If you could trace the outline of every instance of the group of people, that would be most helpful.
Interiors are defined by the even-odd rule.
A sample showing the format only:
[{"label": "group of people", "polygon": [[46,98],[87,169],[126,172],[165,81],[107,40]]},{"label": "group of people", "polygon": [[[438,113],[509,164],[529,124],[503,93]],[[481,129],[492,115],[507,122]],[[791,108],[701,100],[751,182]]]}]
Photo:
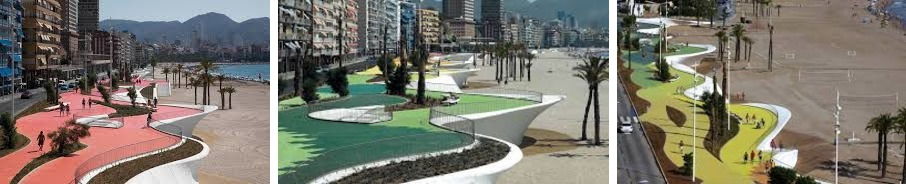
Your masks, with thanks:
[{"label": "group of people", "polygon": [[60,116],[68,115],[72,114],[71,113],[70,107],[68,103],[60,103],[59,108],[58,106]]},{"label": "group of people", "polygon": [[756,154],[755,150],[753,150],[749,152],[744,152],[744,156],[743,159],[744,163],[750,163],[755,161],[756,155],[757,157],[759,162],[765,161],[763,159],[763,153],[760,149]]},{"label": "group of people", "polygon": [[158,105],[158,99],[159,98],[155,97],[152,99],[147,99],[146,103],[147,105],[148,106],[152,108],[156,108]]},{"label": "group of people", "polygon": [[743,123],[751,124],[755,124],[755,129],[758,129],[763,128],[766,123],[764,119],[762,117],[759,121],[755,114],[746,114],[746,115],[745,119]]}]

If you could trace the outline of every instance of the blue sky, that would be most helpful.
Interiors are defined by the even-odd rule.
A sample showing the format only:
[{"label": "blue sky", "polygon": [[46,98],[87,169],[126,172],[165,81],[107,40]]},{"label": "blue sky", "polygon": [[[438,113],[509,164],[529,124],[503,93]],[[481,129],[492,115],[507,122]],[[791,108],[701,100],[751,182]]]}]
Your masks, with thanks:
[{"label": "blue sky", "polygon": [[182,22],[198,15],[210,12],[223,13],[235,21],[239,22],[254,18],[266,17],[269,16],[269,0],[100,0],[100,19],[122,19],[140,21],[172,21],[174,20]]}]

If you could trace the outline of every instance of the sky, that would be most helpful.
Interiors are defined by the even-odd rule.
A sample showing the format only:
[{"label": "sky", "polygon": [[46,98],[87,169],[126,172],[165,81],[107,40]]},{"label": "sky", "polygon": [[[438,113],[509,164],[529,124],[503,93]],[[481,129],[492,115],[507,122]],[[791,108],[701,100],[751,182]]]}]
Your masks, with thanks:
[{"label": "sky", "polygon": [[210,12],[223,13],[238,23],[249,19],[269,16],[269,0],[100,0],[100,19],[120,19],[140,21],[178,21],[183,22],[195,16]]}]

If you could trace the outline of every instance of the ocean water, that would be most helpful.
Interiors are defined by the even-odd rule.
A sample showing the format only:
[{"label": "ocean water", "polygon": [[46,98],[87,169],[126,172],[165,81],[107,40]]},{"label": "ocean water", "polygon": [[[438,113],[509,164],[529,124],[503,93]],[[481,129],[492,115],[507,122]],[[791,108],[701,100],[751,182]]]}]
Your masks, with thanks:
[{"label": "ocean water", "polygon": [[887,6],[885,10],[891,14],[896,18],[900,20],[904,20],[905,17],[906,19],[906,0],[893,0],[892,3]]},{"label": "ocean water", "polygon": [[269,64],[263,63],[258,64],[228,64],[218,65],[220,71],[218,72],[229,76],[240,77],[247,77],[252,79],[257,80],[260,73],[261,78],[265,80],[269,80],[269,70],[270,72]]}]

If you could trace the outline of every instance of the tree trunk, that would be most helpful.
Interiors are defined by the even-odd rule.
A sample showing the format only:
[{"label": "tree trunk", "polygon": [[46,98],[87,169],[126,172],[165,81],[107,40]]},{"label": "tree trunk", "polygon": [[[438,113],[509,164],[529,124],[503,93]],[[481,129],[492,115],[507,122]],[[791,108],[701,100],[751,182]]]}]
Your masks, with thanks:
[{"label": "tree trunk", "polygon": [[581,140],[587,140],[586,132],[587,122],[588,117],[592,101],[593,95],[593,88],[589,87],[588,97],[587,102],[585,108],[582,125],[582,135],[580,139]]},{"label": "tree trunk", "polygon": [[226,108],[225,101],[225,96],[223,92],[220,92],[221,100],[221,108],[219,109],[224,109]]},{"label": "tree trunk", "polygon": [[198,102],[198,90],[196,85],[194,88],[194,104],[196,105],[198,104],[197,100]]},{"label": "tree trunk", "polygon": [[229,93],[229,101],[228,99],[229,104],[227,105],[229,105],[229,109],[232,109],[232,93],[233,92]]},{"label": "tree trunk", "polygon": [[599,132],[600,128],[600,114],[599,97],[597,84],[595,84],[594,87],[594,104],[595,110],[594,114],[595,124],[594,128],[595,128],[594,132],[595,136],[594,144],[597,145],[601,145]]}]

